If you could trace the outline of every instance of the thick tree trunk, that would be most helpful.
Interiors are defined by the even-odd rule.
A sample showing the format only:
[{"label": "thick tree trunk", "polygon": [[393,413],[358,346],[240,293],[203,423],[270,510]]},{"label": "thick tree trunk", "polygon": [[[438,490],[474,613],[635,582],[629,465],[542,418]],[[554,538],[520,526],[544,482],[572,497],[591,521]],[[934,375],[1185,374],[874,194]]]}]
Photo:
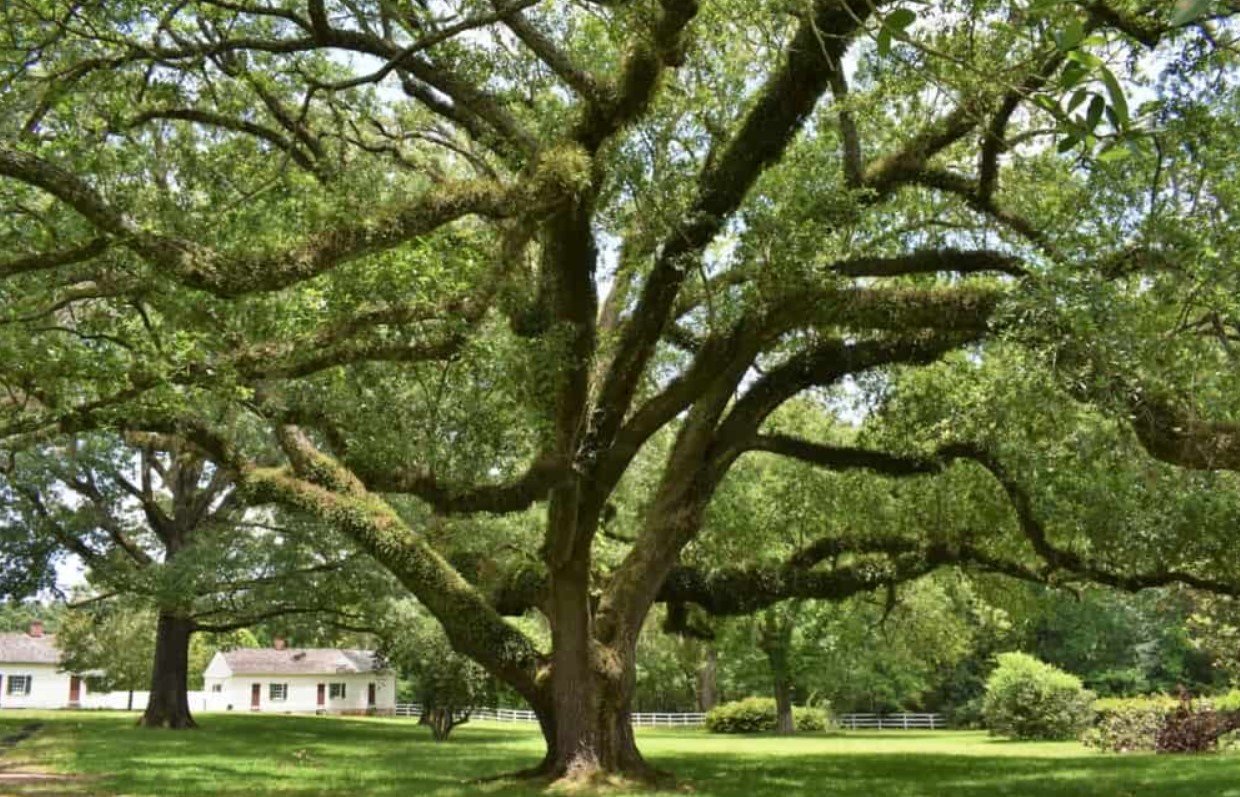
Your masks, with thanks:
[{"label": "thick tree trunk", "polygon": [[[566,718],[557,713],[555,717],[555,744],[549,748],[547,759],[544,763],[550,776],[577,782],[588,782],[614,777],[647,781],[658,779],[663,775],[646,763],[637,748],[630,716],[631,690],[609,676],[595,676],[588,688],[589,698],[579,702],[575,710]],[[554,683],[553,690],[564,699],[556,701],[558,706],[570,702],[574,693],[581,697],[586,697],[567,683]],[[636,675],[630,660],[628,677],[632,679]]]},{"label": "thick tree trunk", "polygon": [[588,557],[578,557],[563,563],[553,581],[552,594],[553,631],[552,708],[553,715],[551,723],[554,740],[546,762],[553,777],[582,781],[615,775],[644,779],[654,775],[637,750],[630,719],[631,698],[636,678],[635,653],[631,645],[624,651],[601,645],[593,638]]},{"label": "thick tree trunk", "polygon": [[158,622],[154,663],[149,701],[145,711],[139,721],[139,725],[154,728],[187,729],[196,727],[188,706],[188,655],[190,639],[193,629],[192,620],[167,612],[160,611]]},{"label": "thick tree trunk", "polygon": [[550,599],[553,651],[551,683],[550,717],[544,718],[544,731],[552,740],[544,766],[551,777],[586,783],[615,776],[648,780],[658,774],[645,763],[637,748],[630,719],[631,701],[636,679],[634,640],[620,645],[602,645],[594,637],[589,554],[578,550],[577,555],[570,554],[555,561]]}]

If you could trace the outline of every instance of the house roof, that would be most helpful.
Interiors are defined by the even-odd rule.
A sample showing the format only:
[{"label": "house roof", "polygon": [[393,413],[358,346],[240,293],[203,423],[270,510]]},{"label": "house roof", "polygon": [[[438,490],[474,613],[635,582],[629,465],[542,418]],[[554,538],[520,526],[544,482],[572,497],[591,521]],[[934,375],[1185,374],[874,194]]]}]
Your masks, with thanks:
[{"label": "house roof", "polygon": [[373,651],[324,648],[295,649],[255,648],[243,648],[220,652],[232,675],[298,675],[366,673],[382,671],[387,668],[379,666]]},{"label": "house roof", "polygon": [[56,645],[54,635],[32,636],[26,633],[0,633],[0,663],[45,664],[59,664],[61,657],[60,651]]}]

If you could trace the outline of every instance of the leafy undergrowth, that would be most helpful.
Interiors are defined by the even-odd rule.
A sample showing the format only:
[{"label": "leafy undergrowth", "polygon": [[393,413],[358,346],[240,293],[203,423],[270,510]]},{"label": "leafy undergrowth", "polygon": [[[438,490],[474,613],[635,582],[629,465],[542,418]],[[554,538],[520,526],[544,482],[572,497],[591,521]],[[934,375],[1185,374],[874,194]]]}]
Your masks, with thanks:
[{"label": "leafy undergrowth", "polygon": [[[502,781],[477,783],[477,779],[534,764],[540,755],[541,737],[529,726],[470,724],[458,730],[447,743],[432,743],[428,730],[406,720],[230,715],[202,715],[199,731],[178,733],[137,729],[132,715],[112,713],[6,712],[0,716],[0,736],[33,720],[45,723],[41,732],[0,756],[0,770],[17,766],[84,776],[54,785],[0,783],[0,795],[60,794],[139,797],[153,796],[306,797],[313,795],[529,795],[546,793],[533,784]],[[1240,755],[1180,757],[1137,755],[1120,757],[1092,754],[1076,743],[1020,743],[995,741],[978,732],[908,732],[817,734],[788,738],[764,736],[720,737],[694,731],[644,730],[638,742],[653,765],[674,772],[698,797],[733,797],[803,795],[914,797],[979,797],[995,795],[1099,797],[1240,797]]]}]

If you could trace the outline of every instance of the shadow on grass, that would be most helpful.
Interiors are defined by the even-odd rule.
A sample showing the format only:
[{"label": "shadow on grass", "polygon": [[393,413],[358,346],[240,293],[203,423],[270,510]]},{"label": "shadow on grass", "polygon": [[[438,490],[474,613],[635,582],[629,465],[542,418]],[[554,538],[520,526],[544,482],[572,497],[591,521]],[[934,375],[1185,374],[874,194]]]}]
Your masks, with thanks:
[{"label": "shadow on grass", "polygon": [[[51,762],[59,770],[94,776],[91,794],[186,797],[212,795],[303,797],[334,794],[388,796],[401,795],[533,795],[541,792],[530,784],[500,781],[478,785],[477,778],[527,767],[541,756],[541,738],[533,728],[466,725],[445,744],[435,744],[415,722],[235,715],[203,716],[201,730],[175,733],[137,729],[128,715],[46,715],[46,732],[65,742],[63,757]],[[1018,795],[1022,797],[1240,797],[1240,756],[1180,757],[1088,755],[1071,745],[1026,746],[992,742],[980,734],[863,734],[723,739],[698,732],[644,731],[638,741],[653,764],[676,773],[700,797],[753,797],[795,795],[910,797]]]},{"label": "shadow on grass", "polygon": [[1143,757],[1101,759],[1096,757],[1046,759],[1018,757],[991,759],[981,756],[852,754],[839,756],[780,758],[754,756],[748,759],[723,761],[691,755],[657,759],[656,764],[671,767],[682,777],[694,784],[697,793],[722,796],[753,794],[919,797],[937,796],[974,797],[1012,795],[1023,797],[1138,797],[1240,797],[1240,762],[1228,758],[1163,760]]}]

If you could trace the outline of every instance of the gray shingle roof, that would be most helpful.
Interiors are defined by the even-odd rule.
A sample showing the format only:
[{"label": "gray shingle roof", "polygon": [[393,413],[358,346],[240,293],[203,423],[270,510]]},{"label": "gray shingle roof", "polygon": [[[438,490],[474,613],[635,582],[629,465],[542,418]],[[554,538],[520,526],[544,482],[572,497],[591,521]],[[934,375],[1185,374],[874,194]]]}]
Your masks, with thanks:
[{"label": "gray shingle roof", "polygon": [[222,652],[223,658],[234,675],[299,675],[378,672],[384,669],[377,665],[373,651],[320,648],[303,649],[291,648],[280,650],[272,648],[244,648]]},{"label": "gray shingle roof", "polygon": [[0,633],[0,663],[47,664],[58,664],[61,658],[60,652],[55,643],[55,635],[46,635],[34,638],[26,633]]}]

